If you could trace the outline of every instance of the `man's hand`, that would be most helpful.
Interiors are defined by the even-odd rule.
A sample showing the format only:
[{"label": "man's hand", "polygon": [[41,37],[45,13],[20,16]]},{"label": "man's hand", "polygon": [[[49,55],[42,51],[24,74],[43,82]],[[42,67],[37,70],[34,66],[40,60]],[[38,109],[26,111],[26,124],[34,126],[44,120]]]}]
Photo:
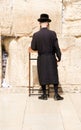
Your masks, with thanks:
[{"label": "man's hand", "polygon": [[29,46],[28,51],[30,53],[36,53],[37,51],[32,50],[31,46],[30,48]]},{"label": "man's hand", "polygon": [[60,62],[59,58],[57,61],[58,62]]}]

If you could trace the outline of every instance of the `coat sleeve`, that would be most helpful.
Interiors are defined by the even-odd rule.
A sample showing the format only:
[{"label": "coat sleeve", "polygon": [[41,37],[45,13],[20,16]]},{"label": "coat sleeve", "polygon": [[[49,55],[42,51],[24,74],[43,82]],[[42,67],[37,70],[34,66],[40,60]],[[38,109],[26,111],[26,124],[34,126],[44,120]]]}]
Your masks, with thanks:
[{"label": "coat sleeve", "polygon": [[32,50],[37,50],[37,40],[35,39],[37,39],[35,34],[34,34],[31,42],[31,46]]},{"label": "coat sleeve", "polygon": [[54,41],[54,50],[56,55],[58,59],[59,62],[61,59],[61,51],[59,47],[58,40],[56,33],[55,34],[54,38],[55,36]]}]

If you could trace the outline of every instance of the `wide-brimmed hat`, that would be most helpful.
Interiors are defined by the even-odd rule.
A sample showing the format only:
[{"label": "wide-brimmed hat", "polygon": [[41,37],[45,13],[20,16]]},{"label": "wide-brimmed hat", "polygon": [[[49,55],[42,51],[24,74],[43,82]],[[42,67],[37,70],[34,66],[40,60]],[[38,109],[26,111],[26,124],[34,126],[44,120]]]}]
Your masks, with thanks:
[{"label": "wide-brimmed hat", "polygon": [[51,22],[51,19],[49,19],[49,15],[47,14],[41,14],[39,19],[37,20],[40,22]]}]

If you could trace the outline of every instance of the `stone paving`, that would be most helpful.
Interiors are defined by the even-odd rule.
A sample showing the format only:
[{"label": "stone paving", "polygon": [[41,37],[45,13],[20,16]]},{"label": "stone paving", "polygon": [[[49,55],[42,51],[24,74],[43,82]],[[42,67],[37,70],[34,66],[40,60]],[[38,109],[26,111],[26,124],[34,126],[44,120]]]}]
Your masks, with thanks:
[{"label": "stone paving", "polygon": [[48,97],[50,98],[46,101],[43,101],[38,99],[38,96],[28,96],[28,90],[27,88],[21,89],[17,89],[19,88],[14,89],[8,88],[10,89],[4,88],[0,88],[0,130],[81,130],[81,93],[64,93],[61,95],[65,98],[64,99],[63,101],[56,101],[52,98],[54,97]]}]

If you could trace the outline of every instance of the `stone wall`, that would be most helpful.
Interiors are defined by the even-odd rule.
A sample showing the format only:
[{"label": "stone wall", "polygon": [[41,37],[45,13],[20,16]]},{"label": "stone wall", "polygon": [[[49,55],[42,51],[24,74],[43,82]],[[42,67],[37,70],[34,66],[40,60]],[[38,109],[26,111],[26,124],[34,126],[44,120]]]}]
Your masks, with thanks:
[{"label": "stone wall", "polygon": [[[62,61],[58,64],[60,84],[64,87],[62,88],[67,88],[69,85],[69,90],[73,88],[79,87],[80,89],[81,81],[81,76],[80,78],[81,72],[81,65],[80,61],[81,57],[81,51],[80,53],[81,47],[80,43],[81,41],[81,1],[79,0],[33,0],[5,0],[1,0],[0,3],[0,22],[1,34],[2,36],[6,36],[4,40],[5,47],[6,47],[9,54],[7,61],[6,74],[5,78],[6,78],[7,83],[11,85],[12,86],[28,86],[29,80],[29,56],[28,51],[27,51],[32,38],[33,33],[39,30],[39,24],[37,21],[41,13],[48,13],[52,21],[50,25],[50,29],[55,30],[57,33],[59,41],[59,44],[61,48],[62,52]],[[36,80],[35,76],[34,79]],[[35,73],[35,69],[34,72]]]},{"label": "stone wall", "polygon": [[[33,34],[33,32],[37,31],[39,29],[39,25],[37,21],[38,17],[39,19],[40,14],[45,12],[49,14],[51,19],[53,20],[51,21],[53,21],[51,25],[53,29],[54,28],[59,34],[61,31],[61,15],[62,5],[61,1],[57,0],[58,1],[54,0],[43,0],[45,1],[41,0],[42,1],[38,0],[33,0],[35,1],[31,0],[1,0],[0,3],[0,16],[1,26],[2,30],[1,30],[3,35],[11,36],[15,35],[13,36],[25,36],[23,35],[29,36]],[[58,25],[56,26],[55,27],[55,22]],[[57,18],[58,20],[55,19]]]},{"label": "stone wall", "polygon": [[[63,70],[62,68],[63,73],[60,73],[61,77],[60,79],[63,79],[63,82],[61,81],[63,84],[71,86],[70,89],[72,89],[72,87],[77,88],[79,88],[79,91],[81,91],[80,87],[81,83],[81,76],[80,78],[81,72],[81,51],[80,53],[81,47],[81,43],[80,45],[81,41],[81,1],[79,0],[63,0],[63,16],[62,33],[62,40],[64,41],[60,41],[63,43],[62,51],[63,49],[63,62],[61,62],[61,66],[60,67],[62,66]],[[64,77],[66,78],[61,78]]]}]

